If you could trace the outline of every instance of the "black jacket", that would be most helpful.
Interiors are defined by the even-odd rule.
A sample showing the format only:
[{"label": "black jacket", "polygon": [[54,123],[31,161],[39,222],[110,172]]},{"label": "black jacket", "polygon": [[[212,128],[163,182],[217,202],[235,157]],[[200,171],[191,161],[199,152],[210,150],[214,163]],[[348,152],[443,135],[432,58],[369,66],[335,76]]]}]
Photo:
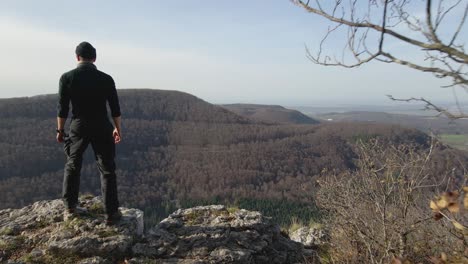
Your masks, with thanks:
[{"label": "black jacket", "polygon": [[111,76],[103,72],[99,71],[93,63],[79,63],[77,68],[63,74],[60,79],[59,88],[59,99],[57,107],[57,116],[63,118],[67,118],[68,116],[70,102],[71,101],[73,118],[96,120],[107,118],[107,102],[110,108],[112,117],[117,117],[121,115],[119,101],[114,81]]}]

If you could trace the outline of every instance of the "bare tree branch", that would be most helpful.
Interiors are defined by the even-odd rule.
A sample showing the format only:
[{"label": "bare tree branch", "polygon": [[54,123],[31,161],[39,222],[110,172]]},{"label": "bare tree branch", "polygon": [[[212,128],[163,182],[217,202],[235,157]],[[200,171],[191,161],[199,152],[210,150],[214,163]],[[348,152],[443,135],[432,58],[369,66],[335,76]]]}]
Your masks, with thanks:
[{"label": "bare tree branch", "polygon": [[450,111],[449,110],[442,107],[436,105],[431,102],[430,101],[423,98],[413,98],[415,97],[403,99],[395,98],[391,95],[387,95],[390,99],[395,101],[410,102],[414,101],[417,102],[423,102],[425,105],[425,109],[428,110],[434,110],[443,115],[453,120],[458,119],[464,118],[468,118],[468,115],[463,113],[457,114],[455,114]]},{"label": "bare tree branch", "polygon": [[381,52],[380,55],[384,56],[391,60],[392,62],[406,66],[410,67],[411,68],[425,72],[429,72],[433,73],[438,74],[438,77],[441,78],[449,76],[456,80],[457,85],[458,84],[464,84],[468,85],[468,80],[464,78],[461,74],[458,73],[453,71],[449,71],[436,67],[425,67],[405,60],[399,59],[395,57],[389,53],[383,52]]},{"label": "bare tree branch", "polygon": [[429,32],[428,34],[430,39],[434,42],[437,43],[441,43],[437,36],[435,32],[435,30],[432,24],[432,20],[431,5],[432,0],[426,0],[426,24],[428,28]]},{"label": "bare tree branch", "polygon": [[[347,263],[388,263],[394,257],[403,259],[414,253],[413,243],[417,241],[420,246],[428,248],[431,242],[423,238],[441,232],[437,229],[433,229],[438,225],[432,220],[432,213],[428,207],[428,201],[438,191],[433,187],[430,167],[433,162],[436,140],[431,140],[431,146],[428,150],[420,151],[413,146],[403,145],[385,145],[376,138],[357,144],[358,162],[358,167],[356,171],[337,175],[324,175],[320,180],[320,188],[317,195],[317,202],[320,207],[326,209],[334,230],[339,230],[345,233],[344,241],[340,240],[340,232],[334,232],[331,236],[331,244],[340,243],[332,250],[344,254]],[[437,180],[439,185],[447,184],[446,178],[442,178]],[[454,239],[442,236],[441,240],[450,240],[449,246]],[[350,259],[352,251],[357,252],[356,258]],[[341,249],[348,241],[352,241],[349,247]],[[456,249],[463,250],[462,245]]]},{"label": "bare tree branch", "polygon": [[[455,16],[451,16],[455,10],[459,10],[462,0],[447,3],[443,0],[424,0],[422,4],[412,0],[368,0],[365,7],[365,2],[354,0],[344,1],[340,0],[330,1],[315,0],[312,2],[300,0],[289,0],[308,12],[322,17],[332,22],[335,26],[329,29],[321,42],[317,55],[314,57],[306,45],[306,56],[314,63],[325,66],[336,66],[348,68],[355,68],[372,61],[377,61],[402,65],[423,72],[431,73],[437,78],[450,80],[449,84],[442,86],[460,88],[468,92],[468,55],[465,51],[465,43],[457,43],[468,15],[468,2],[464,7],[462,15],[454,28],[453,34],[440,33],[444,20],[450,17],[452,24]],[[330,34],[342,26],[347,28],[341,59],[329,55],[324,52],[325,43],[329,38]],[[392,50],[392,45],[387,45],[388,40],[419,49],[419,58],[415,59],[399,55],[397,51]],[[437,107],[433,104],[427,104],[427,106],[451,118],[462,118],[467,116],[463,113],[454,114],[443,108]],[[423,12],[421,18],[415,15],[414,5],[418,6]],[[405,26],[408,31],[401,31],[397,25]],[[433,1],[439,2],[433,7]],[[415,101],[414,97],[406,101]],[[424,99],[425,104],[430,101]]]},{"label": "bare tree branch", "polygon": [[468,63],[468,55],[462,51],[449,46],[446,46],[440,43],[425,43],[409,37],[398,33],[390,29],[385,30],[380,26],[369,22],[365,23],[355,22],[351,21],[341,18],[335,17],[327,13],[320,8],[319,9],[311,7],[302,1],[300,0],[290,0],[301,6],[310,13],[314,13],[321,16],[326,18],[331,21],[334,22],[353,27],[362,28],[370,28],[375,30],[379,32],[383,32],[392,36],[409,44],[414,45],[427,50],[434,50],[453,55],[461,59],[464,63]]},{"label": "bare tree branch", "polygon": [[466,18],[468,14],[468,2],[465,8],[464,14],[462,19],[461,19],[456,31],[453,36],[449,44],[449,46],[452,46],[463,26],[466,20]]}]

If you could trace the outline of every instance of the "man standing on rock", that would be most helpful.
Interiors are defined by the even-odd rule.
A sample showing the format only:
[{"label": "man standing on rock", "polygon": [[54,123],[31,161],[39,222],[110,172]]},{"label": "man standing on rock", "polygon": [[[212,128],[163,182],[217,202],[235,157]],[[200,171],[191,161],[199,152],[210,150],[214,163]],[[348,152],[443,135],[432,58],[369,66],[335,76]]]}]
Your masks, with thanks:
[{"label": "man standing on rock", "polygon": [[[64,171],[63,192],[63,197],[66,208],[64,215],[65,220],[78,215],[77,209],[81,170],[83,154],[90,143],[91,144],[101,176],[101,190],[106,213],[106,224],[112,224],[120,220],[121,214],[118,209],[119,205],[117,193],[117,187],[115,169],[115,145],[121,141],[121,115],[118,96],[113,78],[97,69],[94,63],[96,59],[96,50],[89,42],[82,42],[76,48],[77,68],[63,74],[60,79],[59,86],[59,99],[57,109],[57,121],[58,125],[56,138],[59,143],[65,142],[64,149],[67,156],[67,160]],[[72,117],[69,135],[65,133],[64,126],[68,115],[70,102],[72,106]],[[110,122],[107,112],[107,102],[109,105],[114,125]]]}]

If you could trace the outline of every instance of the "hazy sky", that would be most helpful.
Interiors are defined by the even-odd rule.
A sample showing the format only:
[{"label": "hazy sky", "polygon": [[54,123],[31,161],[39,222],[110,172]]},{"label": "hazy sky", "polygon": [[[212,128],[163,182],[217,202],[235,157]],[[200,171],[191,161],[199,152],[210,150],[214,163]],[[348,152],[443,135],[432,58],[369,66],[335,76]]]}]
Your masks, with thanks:
[{"label": "hazy sky", "polygon": [[374,63],[355,70],[318,66],[308,61],[305,55],[304,44],[309,45],[312,49],[317,46],[325,32],[328,24],[325,20],[307,13],[287,0],[247,0],[231,1],[209,0],[161,1],[107,1],[19,0],[11,1],[1,0],[0,5],[0,46],[2,61],[0,65],[0,98],[57,93],[59,75],[75,67],[74,49],[78,43],[84,40],[91,42],[97,49],[98,54],[97,67],[114,77],[118,88],[152,88],[185,91],[212,103],[254,103],[296,105],[338,104],[347,103],[386,104],[390,103],[384,95],[391,94],[398,97],[423,96],[438,101],[452,100],[452,91],[440,88],[443,83],[429,74],[422,73],[399,66]]}]

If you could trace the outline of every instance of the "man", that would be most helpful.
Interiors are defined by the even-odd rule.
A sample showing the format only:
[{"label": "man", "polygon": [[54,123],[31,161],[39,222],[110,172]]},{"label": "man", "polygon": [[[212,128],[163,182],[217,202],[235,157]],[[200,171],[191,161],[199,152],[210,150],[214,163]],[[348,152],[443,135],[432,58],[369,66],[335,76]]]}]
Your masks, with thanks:
[{"label": "man", "polygon": [[[57,134],[56,138],[59,143],[65,142],[64,149],[67,156],[67,160],[64,171],[63,192],[63,197],[66,208],[64,215],[65,220],[78,215],[77,209],[81,170],[83,155],[88,145],[91,144],[101,176],[101,189],[106,215],[106,222],[110,225],[120,220],[121,214],[118,209],[119,205],[118,199],[114,157],[115,157],[115,145],[121,141],[121,114],[117,92],[112,77],[98,70],[94,64],[96,57],[96,50],[89,42],[82,42],[76,48],[77,68],[63,74],[60,79],[59,86],[59,99],[57,109]],[[72,106],[72,117],[69,135],[65,133],[64,126],[68,115],[70,102]],[[110,108],[114,126],[110,122],[107,112],[107,102]]]}]

